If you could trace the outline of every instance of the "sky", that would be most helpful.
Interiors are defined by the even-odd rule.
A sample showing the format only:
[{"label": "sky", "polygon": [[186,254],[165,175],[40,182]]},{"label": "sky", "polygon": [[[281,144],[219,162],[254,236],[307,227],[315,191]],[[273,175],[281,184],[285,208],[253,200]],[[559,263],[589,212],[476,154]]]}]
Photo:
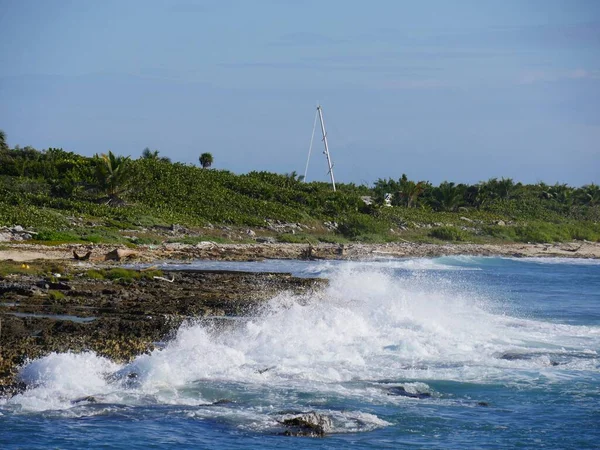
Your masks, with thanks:
[{"label": "sky", "polygon": [[[371,0],[0,0],[0,124],[10,146],[57,147],[89,156],[108,151],[137,158],[146,146],[175,161],[197,164],[200,153],[212,152],[215,168],[244,173],[254,170],[304,174],[317,103],[322,105],[336,181],[370,184],[380,178],[398,178],[405,172],[410,179],[474,183],[494,177],[505,177],[528,183],[557,182],[578,186],[600,181],[600,1],[592,0]],[[306,180],[329,180],[320,135],[316,136]]]}]

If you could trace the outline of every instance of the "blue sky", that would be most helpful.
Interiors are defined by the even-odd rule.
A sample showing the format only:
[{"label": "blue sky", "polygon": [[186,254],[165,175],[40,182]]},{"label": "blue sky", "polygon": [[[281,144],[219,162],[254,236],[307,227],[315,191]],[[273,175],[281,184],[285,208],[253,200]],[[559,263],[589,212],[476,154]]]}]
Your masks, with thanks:
[{"label": "blue sky", "polygon": [[[371,183],[378,178],[399,177],[405,172],[413,180],[475,182],[493,177],[510,177],[523,182],[562,182],[577,185],[600,181],[600,0],[441,1],[267,0],[116,0],[0,0],[0,128],[6,132],[9,145],[31,145],[37,148],[57,147],[87,155],[108,151],[138,157],[147,146],[174,160],[197,164],[201,152],[213,153],[216,167],[240,173],[256,170],[303,173],[317,101],[323,105],[336,178],[342,182]],[[307,179],[327,181],[326,162],[317,139]]]}]

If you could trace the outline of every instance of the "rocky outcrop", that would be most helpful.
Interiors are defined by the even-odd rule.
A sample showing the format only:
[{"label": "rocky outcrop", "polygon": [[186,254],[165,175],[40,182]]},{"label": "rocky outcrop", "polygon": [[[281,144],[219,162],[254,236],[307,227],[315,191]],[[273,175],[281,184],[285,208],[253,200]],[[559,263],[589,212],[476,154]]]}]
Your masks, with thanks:
[{"label": "rocky outcrop", "polygon": [[318,437],[323,437],[333,430],[333,423],[330,417],[313,411],[308,412],[287,414],[280,418],[279,422],[287,428],[282,434],[289,436]]},{"label": "rocky outcrop", "polygon": [[33,231],[25,230],[20,224],[15,226],[11,227],[4,226],[0,227],[0,242],[23,241],[31,239],[38,234]]},{"label": "rocky outcrop", "polygon": [[249,315],[265,301],[284,291],[300,294],[322,286],[325,280],[297,278],[285,273],[262,273],[198,270],[194,271],[171,271],[155,277],[149,276],[139,279],[96,279],[85,273],[63,274],[60,282],[44,277],[32,275],[11,275],[9,279],[0,279],[0,385],[12,385],[17,381],[15,377],[19,365],[31,358],[37,358],[54,351],[58,352],[91,350],[117,361],[126,361],[137,355],[153,349],[156,343],[169,338],[185,320],[206,320],[216,327],[232,326],[231,316]]}]

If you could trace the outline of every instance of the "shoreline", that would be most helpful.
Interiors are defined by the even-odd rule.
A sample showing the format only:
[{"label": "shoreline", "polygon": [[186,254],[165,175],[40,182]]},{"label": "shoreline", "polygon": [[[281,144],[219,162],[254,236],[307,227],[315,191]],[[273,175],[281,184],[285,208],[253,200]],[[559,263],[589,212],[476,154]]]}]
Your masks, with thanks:
[{"label": "shoreline", "polygon": [[[405,243],[371,244],[220,244],[205,242],[196,245],[170,244],[132,249],[125,246],[66,244],[51,247],[37,244],[6,244],[0,251],[0,259],[8,267],[19,268],[0,279],[0,398],[20,392],[26,387],[17,378],[18,369],[28,360],[54,352],[79,352],[92,350],[115,361],[125,361],[152,350],[156,343],[170,337],[185,320],[201,320],[244,316],[263,302],[284,291],[297,295],[323,286],[327,280],[308,278],[297,278],[287,273],[196,270],[174,270],[156,271],[155,266],[143,269],[122,269],[122,263],[141,263],[150,265],[164,261],[191,261],[200,259],[218,261],[258,261],[268,259],[295,259],[366,260],[374,258],[414,258],[459,255],[517,257],[600,258],[600,243],[581,242],[564,244],[505,244],[501,245],[455,244],[442,245]],[[137,274],[133,278],[123,279],[129,275],[119,272],[118,278],[107,276],[110,271],[128,271]]]},{"label": "shoreline", "polygon": [[318,290],[328,282],[323,279],[295,277],[288,273],[279,273],[206,270],[175,270],[161,271],[144,269],[138,270],[116,267],[92,270],[73,266],[67,268],[62,262],[63,275],[59,277],[44,275],[58,264],[53,261],[39,262],[42,267],[31,267],[32,274],[14,273],[0,278],[0,398],[20,393],[27,386],[18,379],[19,368],[29,361],[56,352],[60,353],[71,352],[78,353],[90,351],[116,362],[126,362],[141,354],[150,352],[173,337],[182,324],[202,321],[210,324],[213,329],[232,326],[229,319],[250,316],[266,302],[284,292],[294,296]]},{"label": "shoreline", "polygon": [[29,262],[37,260],[67,260],[76,261],[73,254],[82,255],[91,252],[87,261],[94,263],[129,260],[151,263],[166,260],[192,260],[199,259],[233,261],[249,261],[265,259],[329,259],[352,260],[382,257],[412,258],[454,256],[545,257],[582,258],[600,259],[600,243],[584,241],[578,242],[547,244],[514,243],[506,244],[484,244],[454,243],[450,244],[400,243],[369,244],[365,243],[337,244],[291,244],[287,243],[223,244],[206,241],[193,245],[175,243],[129,248],[123,245],[105,244],[63,244],[52,246],[37,244],[11,243],[3,244],[0,250],[0,261],[11,260],[21,262]]}]

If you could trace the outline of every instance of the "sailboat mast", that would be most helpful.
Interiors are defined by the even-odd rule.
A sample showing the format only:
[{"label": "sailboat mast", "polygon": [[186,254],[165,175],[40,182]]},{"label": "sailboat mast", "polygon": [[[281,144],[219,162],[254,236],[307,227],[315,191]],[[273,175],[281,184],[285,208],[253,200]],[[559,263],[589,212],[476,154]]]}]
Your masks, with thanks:
[{"label": "sailboat mast", "polygon": [[329,173],[331,180],[333,191],[336,192],[335,180],[334,177],[333,168],[328,147],[327,136],[325,128],[321,106],[319,105],[317,109],[319,115],[322,133],[323,137],[324,147],[325,148],[324,153],[326,156],[328,165]]}]

